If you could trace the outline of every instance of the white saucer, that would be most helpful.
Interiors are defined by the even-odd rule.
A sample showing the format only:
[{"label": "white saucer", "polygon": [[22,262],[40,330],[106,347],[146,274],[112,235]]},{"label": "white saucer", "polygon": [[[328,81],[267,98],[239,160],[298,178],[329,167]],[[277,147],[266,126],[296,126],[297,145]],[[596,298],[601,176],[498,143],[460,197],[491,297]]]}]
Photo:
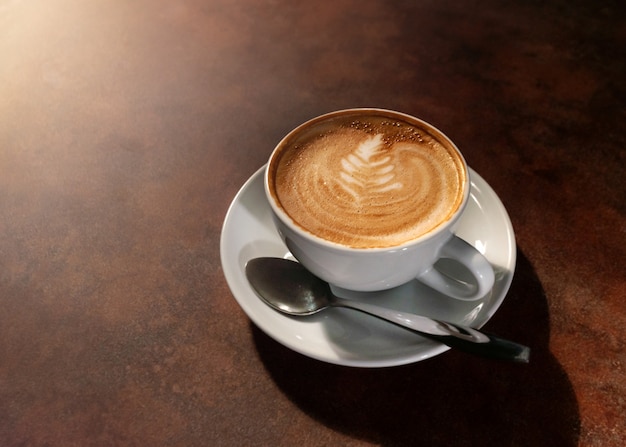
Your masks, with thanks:
[{"label": "white saucer", "polygon": [[[274,229],[269,206],[264,195],[263,166],[244,184],[233,200],[224,221],[221,238],[221,261],[225,277],[236,300],[252,321],[269,336],[284,345],[300,353],[319,360],[340,365],[362,367],[385,367],[417,362],[439,354],[450,348],[423,338],[409,331],[353,310],[332,308],[308,317],[291,317],[279,313],[262,302],[250,286],[245,275],[245,266],[248,260],[261,256],[292,257]],[[492,188],[476,173],[470,169],[471,185],[470,199],[459,224],[457,234],[482,252],[493,266],[496,274],[496,281],[491,293],[479,300],[466,302],[445,297],[415,281],[389,291],[370,293],[348,292],[343,296],[371,301],[390,308],[407,311],[477,328],[481,327],[492,317],[503,301],[511,283],[516,261],[516,247],[513,229],[505,208]]]}]

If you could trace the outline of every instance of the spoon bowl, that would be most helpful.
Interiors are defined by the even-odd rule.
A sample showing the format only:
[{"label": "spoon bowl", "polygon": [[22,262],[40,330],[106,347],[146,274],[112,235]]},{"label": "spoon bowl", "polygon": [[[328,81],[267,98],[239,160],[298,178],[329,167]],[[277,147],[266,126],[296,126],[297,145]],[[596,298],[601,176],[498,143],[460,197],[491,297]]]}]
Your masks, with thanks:
[{"label": "spoon bowl", "polygon": [[260,298],[267,304],[277,310],[290,315],[302,316],[314,314],[332,305],[333,294],[328,284],[314,276],[298,263],[278,258],[257,258],[248,262],[246,266],[246,275]]},{"label": "spoon bowl", "polygon": [[300,263],[280,258],[264,258],[251,259],[246,265],[246,276],[258,296],[267,304],[276,310],[289,315],[302,316],[310,315],[332,306],[354,309],[379,318],[451,347],[486,357],[525,363],[529,361],[530,348],[469,327],[373,305],[355,300],[350,300],[338,297],[333,294],[329,285],[309,272]]}]

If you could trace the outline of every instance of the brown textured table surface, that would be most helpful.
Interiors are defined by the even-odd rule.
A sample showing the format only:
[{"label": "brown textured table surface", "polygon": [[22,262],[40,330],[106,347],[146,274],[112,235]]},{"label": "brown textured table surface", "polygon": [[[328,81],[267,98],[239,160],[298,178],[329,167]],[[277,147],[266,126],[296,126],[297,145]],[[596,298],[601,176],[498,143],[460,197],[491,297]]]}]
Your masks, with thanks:
[{"label": "brown textured table surface", "polygon": [[[338,0],[326,2],[199,0],[167,1],[0,0],[0,446],[213,445],[339,445],[622,446],[626,444],[626,13],[620,1],[398,1]],[[518,242],[518,266],[509,295],[486,329],[532,346],[530,365],[493,362],[452,351],[423,362],[391,368],[360,369],[324,364],[286,349],[253,325],[232,296],[221,269],[219,239],[227,208],[244,181],[264,163],[276,142],[290,129],[317,114],[353,106],[385,107],[413,114],[442,128],[460,147],[470,164],[496,191],[509,212]]]}]

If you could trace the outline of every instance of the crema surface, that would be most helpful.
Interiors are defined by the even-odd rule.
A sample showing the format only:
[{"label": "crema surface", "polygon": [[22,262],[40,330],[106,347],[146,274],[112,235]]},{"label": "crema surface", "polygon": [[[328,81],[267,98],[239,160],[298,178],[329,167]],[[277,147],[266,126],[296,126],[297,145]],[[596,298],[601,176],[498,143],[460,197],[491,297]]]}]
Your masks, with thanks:
[{"label": "crema surface", "polygon": [[316,123],[304,128],[291,138],[285,140],[270,164],[270,187],[279,204],[295,223],[307,231],[329,241],[355,248],[380,248],[400,245],[415,239],[433,230],[451,217],[462,203],[466,172],[463,163],[455,149],[446,142],[441,142],[425,129],[400,120],[375,115],[342,117]]}]

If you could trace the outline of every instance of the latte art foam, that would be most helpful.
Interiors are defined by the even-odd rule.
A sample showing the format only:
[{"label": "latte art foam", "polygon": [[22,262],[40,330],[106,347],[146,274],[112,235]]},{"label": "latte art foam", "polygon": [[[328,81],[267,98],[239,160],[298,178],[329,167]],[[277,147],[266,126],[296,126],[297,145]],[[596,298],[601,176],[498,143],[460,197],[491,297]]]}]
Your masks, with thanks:
[{"label": "latte art foam", "polygon": [[426,130],[406,122],[383,116],[360,116],[342,118],[311,125],[293,139],[284,141],[281,152],[274,157],[270,166],[271,190],[279,204],[295,223],[305,230],[326,240],[354,248],[380,248],[401,245],[433,230],[452,216],[463,200],[463,185],[466,173],[460,157],[448,143],[442,143]]}]

